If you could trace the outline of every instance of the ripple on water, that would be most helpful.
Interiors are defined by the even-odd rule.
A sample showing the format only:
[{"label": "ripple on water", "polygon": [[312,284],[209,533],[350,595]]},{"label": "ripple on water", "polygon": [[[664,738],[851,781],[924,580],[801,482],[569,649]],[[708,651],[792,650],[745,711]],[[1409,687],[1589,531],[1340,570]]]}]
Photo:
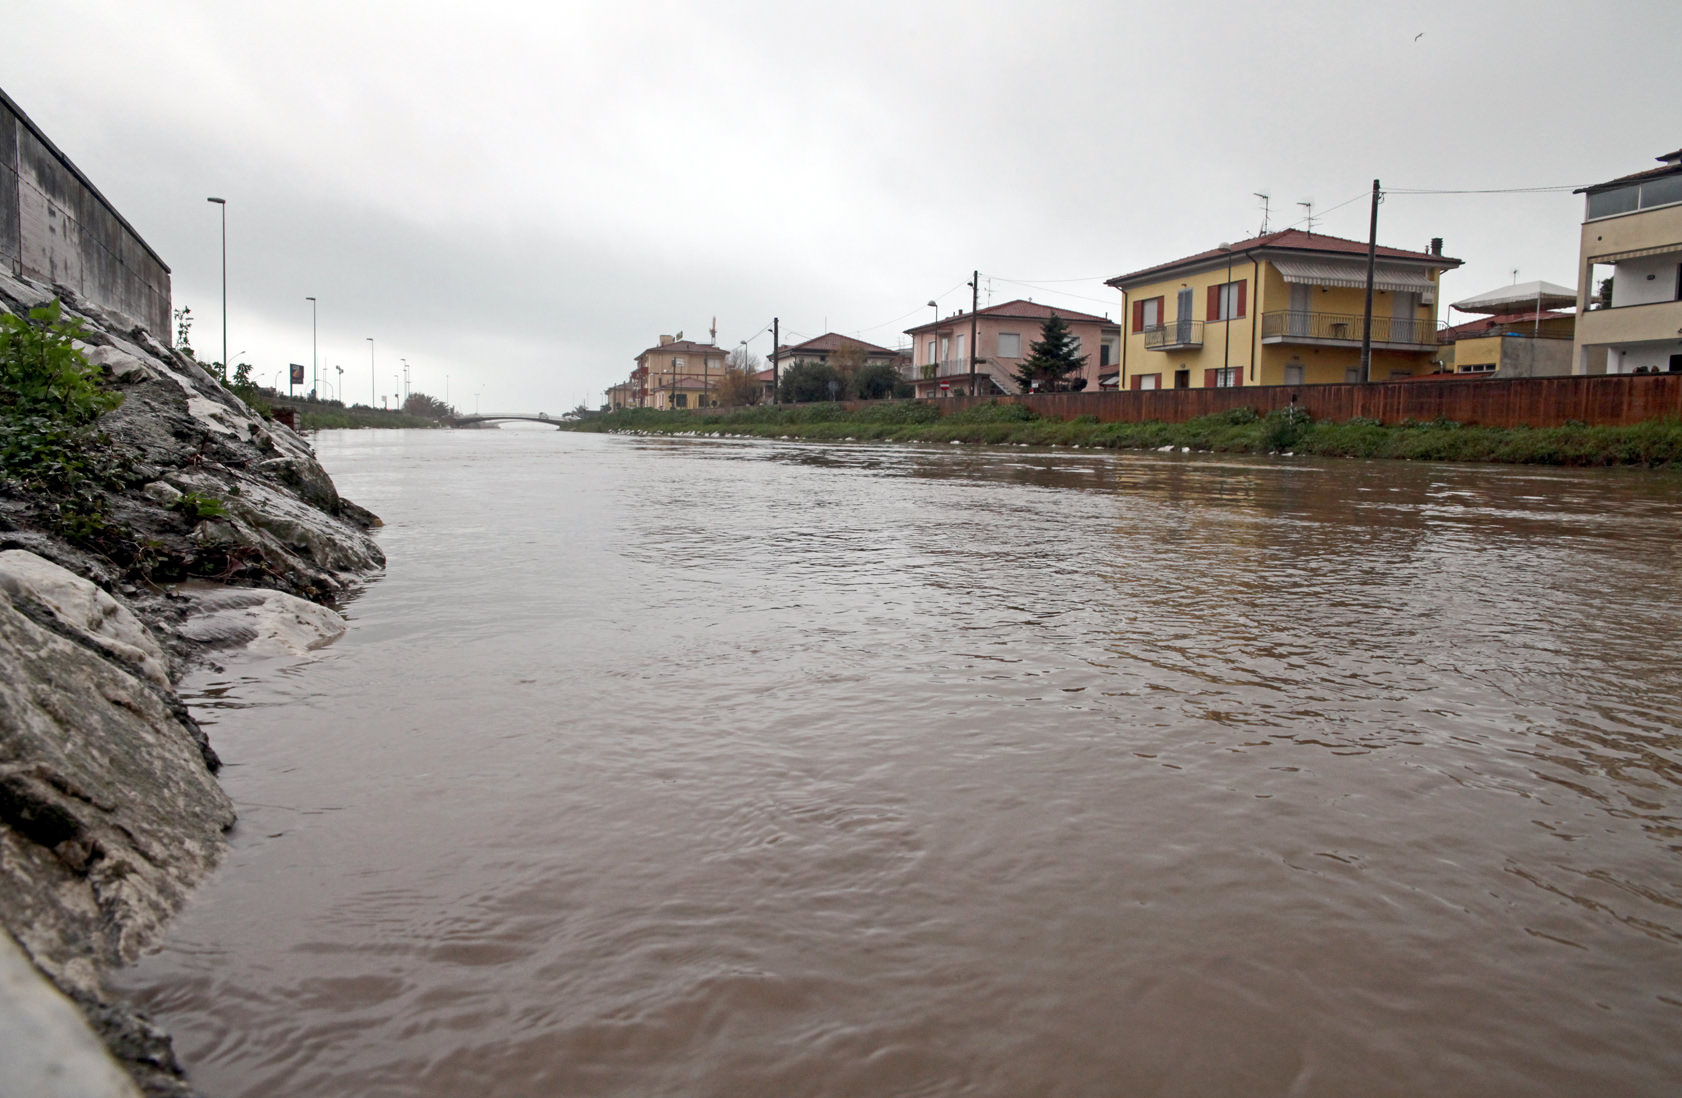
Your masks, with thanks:
[{"label": "ripple on water", "polygon": [[306,669],[208,674],[194,688],[244,815],[229,865],[126,981],[166,1023],[204,1090],[225,1095],[548,1095],[1667,1094],[1682,1071],[1682,892],[1678,888],[1682,682],[1670,658],[1682,621],[1674,492],[1651,476],[1376,463],[593,437],[511,432],[322,435],[318,447],[347,495],[383,514],[390,574],[354,603],[351,633]]}]

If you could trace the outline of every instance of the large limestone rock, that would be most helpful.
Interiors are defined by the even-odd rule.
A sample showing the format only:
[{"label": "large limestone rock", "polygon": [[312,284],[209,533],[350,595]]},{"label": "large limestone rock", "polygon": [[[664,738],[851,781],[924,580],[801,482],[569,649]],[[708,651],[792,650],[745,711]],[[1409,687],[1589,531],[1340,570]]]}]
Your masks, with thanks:
[{"label": "large limestone rock", "polygon": [[101,970],[133,959],[223,853],[223,832],[235,821],[234,809],[212,775],[191,719],[173,694],[144,673],[144,660],[112,659],[112,638],[145,629],[122,608],[91,614],[61,613],[61,607],[101,606],[92,584],[37,558],[7,553],[0,609],[0,787],[0,919],[38,966],[70,993],[98,997]]},{"label": "large limestone rock", "polygon": [[0,931],[0,1072],[0,1098],[140,1098],[141,1093],[129,1076],[114,1060],[73,1003],[42,977],[5,932]]}]

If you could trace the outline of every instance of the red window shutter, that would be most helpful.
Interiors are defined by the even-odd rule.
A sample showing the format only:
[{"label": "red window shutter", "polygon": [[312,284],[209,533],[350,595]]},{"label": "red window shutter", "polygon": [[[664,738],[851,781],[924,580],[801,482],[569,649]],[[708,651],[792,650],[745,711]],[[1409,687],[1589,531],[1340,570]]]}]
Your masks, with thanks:
[{"label": "red window shutter", "polygon": [[1218,381],[1218,371],[1215,369],[1206,369],[1204,372],[1204,387],[1217,387]]},{"label": "red window shutter", "polygon": [[1206,320],[1213,321],[1220,319],[1219,309],[1221,289],[1220,285],[1212,285],[1208,288],[1207,295]]},{"label": "red window shutter", "polygon": [[1236,283],[1237,289],[1237,297],[1235,313],[1236,317],[1241,318],[1246,316],[1247,300],[1246,301],[1247,280],[1241,280]]},{"label": "red window shutter", "polygon": [[1239,367],[1233,367],[1232,371],[1230,384],[1234,387],[1240,387],[1243,383],[1243,369]]},{"label": "red window shutter", "polygon": [[1144,327],[1144,312],[1145,300],[1138,300],[1133,303],[1133,310],[1132,331],[1136,333],[1142,331]]},{"label": "red window shutter", "polygon": [[1134,390],[1142,390],[1142,376],[1136,374],[1131,380],[1131,388]]}]

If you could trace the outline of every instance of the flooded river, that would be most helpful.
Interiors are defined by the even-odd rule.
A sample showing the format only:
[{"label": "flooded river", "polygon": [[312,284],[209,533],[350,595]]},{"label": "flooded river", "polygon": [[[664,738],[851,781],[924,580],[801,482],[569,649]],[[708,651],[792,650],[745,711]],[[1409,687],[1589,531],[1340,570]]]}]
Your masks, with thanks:
[{"label": "flooded river", "polygon": [[170,1030],[197,1084],[211,1096],[850,1096],[1675,1095],[1682,1081],[1682,480],[1663,474],[1057,451],[616,438],[509,429],[497,432],[327,432],[316,445],[344,493],[383,515],[389,573],[346,606],[350,632],[311,661],[206,669],[186,684],[242,815],[227,864],[125,982]]}]

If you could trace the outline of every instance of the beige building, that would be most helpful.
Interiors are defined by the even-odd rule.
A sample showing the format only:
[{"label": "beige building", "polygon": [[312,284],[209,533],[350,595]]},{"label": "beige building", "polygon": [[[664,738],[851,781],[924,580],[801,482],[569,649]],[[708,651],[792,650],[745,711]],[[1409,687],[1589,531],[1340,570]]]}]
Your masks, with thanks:
[{"label": "beige building", "polygon": [[1317,384],[1398,379],[1432,373],[1438,368],[1436,311],[1439,275],[1462,261],[1442,256],[1440,239],[1428,253],[1378,246],[1375,260],[1370,377],[1362,378],[1360,353],[1364,329],[1367,243],[1291,229],[1237,242],[1106,280],[1123,293],[1123,315],[1127,322],[1119,381],[1121,387],[1135,389]]},{"label": "beige building", "polygon": [[1578,308],[1572,368],[1574,374],[1682,372],[1682,149],[1657,158],[1662,166],[1585,188],[1586,206],[1579,253]]},{"label": "beige building", "polygon": [[608,391],[611,405],[615,399],[624,400],[623,407],[644,407],[660,409],[679,409],[717,406],[716,392],[725,368],[725,351],[717,346],[662,335],[658,344],[639,354],[626,388],[616,386]]},{"label": "beige building", "polygon": [[[1101,375],[1117,371],[1121,326],[1109,318],[1022,300],[1016,300],[976,311],[972,325],[971,313],[963,312],[907,330],[913,345],[912,363],[905,369],[918,397],[1020,392],[1020,387],[1013,377],[1041,336],[1042,324],[1054,313],[1063,320],[1078,343],[1077,352],[1087,358],[1079,377],[1085,381],[1085,391],[1098,391]],[[972,327],[975,353],[971,354]]]}]

